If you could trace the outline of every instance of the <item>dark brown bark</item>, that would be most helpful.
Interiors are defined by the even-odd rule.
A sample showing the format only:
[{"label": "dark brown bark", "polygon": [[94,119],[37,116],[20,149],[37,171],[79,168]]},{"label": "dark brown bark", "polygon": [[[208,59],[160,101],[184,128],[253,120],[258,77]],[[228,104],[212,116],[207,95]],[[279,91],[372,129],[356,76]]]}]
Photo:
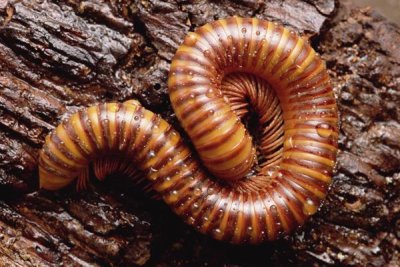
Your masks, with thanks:
[{"label": "dark brown bark", "polygon": [[[133,1],[58,0],[12,1],[1,0],[0,5],[0,186],[0,266],[165,266],[321,266],[398,266],[400,261],[400,52],[400,29],[370,9],[356,9],[346,3],[314,0],[275,0],[267,2],[254,0],[216,1]],[[229,15],[254,16],[280,22],[309,37],[313,45],[326,60],[335,88],[341,114],[340,150],[334,182],[327,200],[319,212],[302,228],[293,235],[277,242],[255,247],[237,247],[214,241],[197,233],[174,216],[163,203],[147,198],[124,177],[111,177],[103,183],[95,181],[88,191],[76,193],[72,187],[55,193],[37,191],[37,156],[46,134],[65,117],[82,107],[98,102],[137,98],[147,107],[161,115],[180,129],[169,104],[166,85],[169,63],[176,49],[188,31],[207,22]]]}]

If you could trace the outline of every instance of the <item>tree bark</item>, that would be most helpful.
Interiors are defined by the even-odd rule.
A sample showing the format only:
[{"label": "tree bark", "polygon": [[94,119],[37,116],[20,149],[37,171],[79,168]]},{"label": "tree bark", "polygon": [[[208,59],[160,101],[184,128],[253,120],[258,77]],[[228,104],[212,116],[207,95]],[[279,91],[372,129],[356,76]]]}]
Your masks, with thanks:
[{"label": "tree bark", "polygon": [[[0,1],[0,266],[241,266],[398,266],[400,262],[400,103],[400,29],[370,8],[359,9],[346,2],[314,0],[265,1],[249,0],[221,1],[201,0],[191,1],[127,0],[123,1],[69,0]],[[46,134],[75,110],[100,102],[138,99],[149,109],[159,114],[181,131],[168,100],[166,81],[171,58],[187,32],[207,22],[232,15],[253,16],[279,22],[307,37],[326,62],[334,85],[340,111],[341,129],[339,143],[340,147],[334,181],[327,199],[318,213],[292,235],[281,240],[255,247],[233,246],[215,241],[194,231],[183,223],[162,202],[146,197],[125,177],[112,177],[101,183],[94,180],[88,191],[77,192],[71,187],[56,193],[38,191],[37,158]]]}]

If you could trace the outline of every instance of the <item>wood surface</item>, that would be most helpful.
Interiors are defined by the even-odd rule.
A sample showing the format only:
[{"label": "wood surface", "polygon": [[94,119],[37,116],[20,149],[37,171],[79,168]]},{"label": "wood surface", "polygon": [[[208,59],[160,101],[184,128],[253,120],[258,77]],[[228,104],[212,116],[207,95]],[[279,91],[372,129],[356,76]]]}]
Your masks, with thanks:
[{"label": "wood surface", "polygon": [[[254,0],[216,1],[147,0],[127,1],[30,0],[14,1],[0,0],[0,266],[222,266],[226,267],[281,266],[399,266],[400,258],[400,51],[400,29],[370,8],[355,8],[350,3],[318,0],[258,1]],[[326,61],[334,85],[340,111],[340,150],[333,184],[325,204],[316,215],[293,235],[277,242],[256,246],[234,246],[215,241],[194,231],[179,220],[166,205],[143,194],[127,178],[114,176],[101,183],[93,179],[89,190],[76,193],[73,186],[57,193],[38,191],[37,161],[38,153],[48,132],[71,113],[91,104],[108,101],[122,101],[133,98],[172,123],[176,129],[182,131],[169,103],[166,84],[170,60],[187,32],[207,22],[230,15],[253,16],[279,22],[306,36]]]}]

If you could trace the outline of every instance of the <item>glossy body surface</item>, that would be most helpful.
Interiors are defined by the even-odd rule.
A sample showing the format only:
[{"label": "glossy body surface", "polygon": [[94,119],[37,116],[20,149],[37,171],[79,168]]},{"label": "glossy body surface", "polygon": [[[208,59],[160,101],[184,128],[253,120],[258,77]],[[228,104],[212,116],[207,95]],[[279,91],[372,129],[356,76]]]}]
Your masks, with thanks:
[{"label": "glossy body surface", "polygon": [[[170,125],[158,116],[140,106],[136,101],[129,101],[122,104],[111,103],[94,106],[75,114],[47,137],[45,145],[41,152],[39,169],[41,187],[54,190],[64,187],[78,177],[78,185],[83,188],[88,178],[88,167],[90,162],[116,155],[118,160],[103,162],[110,169],[134,175],[133,166],[142,171],[147,177],[153,189],[159,193],[168,205],[189,224],[219,240],[224,240],[233,243],[260,243],[267,240],[274,240],[303,224],[308,217],[316,212],[327,193],[331,180],[336,157],[338,133],[338,117],[335,99],[324,63],[310,46],[300,37],[279,25],[262,20],[233,17],[206,24],[188,35],[172,61],[169,80],[170,98],[175,112],[195,146],[201,162],[193,155],[180,136]],[[257,135],[252,138],[242,121],[247,122],[252,115],[257,119]],[[95,167],[96,176],[104,178],[104,166]],[[211,172],[211,176],[204,170],[203,165]]]}]

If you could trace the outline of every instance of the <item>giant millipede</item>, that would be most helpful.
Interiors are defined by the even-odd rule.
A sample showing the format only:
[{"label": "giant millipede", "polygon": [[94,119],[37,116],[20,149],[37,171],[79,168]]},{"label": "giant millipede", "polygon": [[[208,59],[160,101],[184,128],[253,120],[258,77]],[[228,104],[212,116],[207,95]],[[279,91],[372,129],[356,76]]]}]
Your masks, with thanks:
[{"label": "giant millipede", "polygon": [[172,61],[168,82],[170,98],[174,111],[197,151],[197,155],[192,152],[178,133],[165,120],[144,108],[135,100],[119,103],[100,104],[81,110],[59,125],[47,138],[39,159],[40,187],[54,191],[69,184],[78,177],[77,187],[84,188],[89,176],[89,164],[93,162],[95,175],[102,180],[110,171],[117,171],[132,176],[138,176],[137,169],[146,176],[151,186],[180,217],[201,232],[208,234],[216,239],[236,243],[260,243],[267,240],[274,240],[303,224],[309,216],[315,213],[326,195],[331,181],[336,158],[338,134],[338,113],[335,99],[325,64],[305,40],[289,30],[275,23],[253,18],[232,17],[209,23],[188,34]]}]

